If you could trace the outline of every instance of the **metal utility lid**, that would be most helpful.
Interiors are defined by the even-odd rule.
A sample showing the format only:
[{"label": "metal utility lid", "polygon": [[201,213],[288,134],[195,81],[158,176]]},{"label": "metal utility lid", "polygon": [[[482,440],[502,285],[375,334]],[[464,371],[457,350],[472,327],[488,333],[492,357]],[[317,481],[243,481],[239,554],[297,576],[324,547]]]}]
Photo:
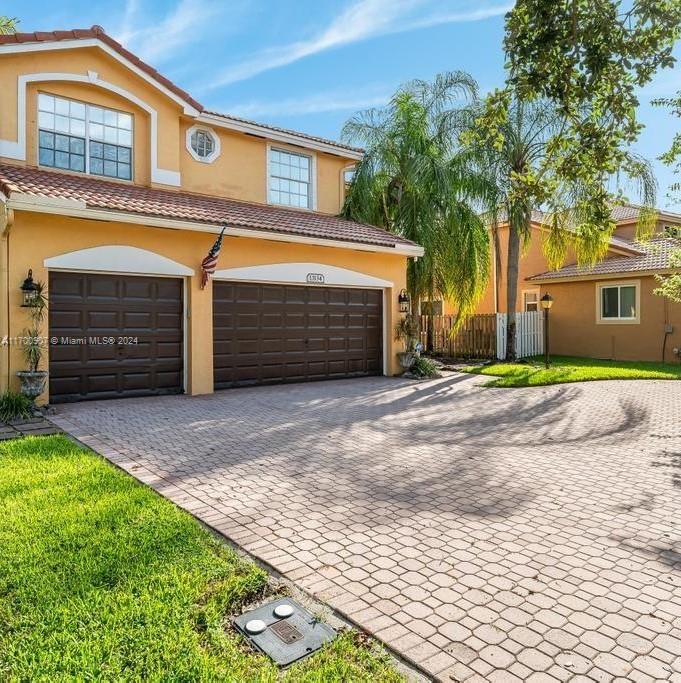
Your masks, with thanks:
[{"label": "metal utility lid", "polygon": [[[332,641],[336,636],[335,630],[315,617],[297,602],[289,598],[282,598],[240,615],[234,621],[236,628],[259,650],[270,657],[280,666],[287,666],[311,654],[320,648],[324,643]],[[259,620],[267,626],[262,630],[246,627]],[[277,616],[277,614],[291,614],[288,616]]]}]

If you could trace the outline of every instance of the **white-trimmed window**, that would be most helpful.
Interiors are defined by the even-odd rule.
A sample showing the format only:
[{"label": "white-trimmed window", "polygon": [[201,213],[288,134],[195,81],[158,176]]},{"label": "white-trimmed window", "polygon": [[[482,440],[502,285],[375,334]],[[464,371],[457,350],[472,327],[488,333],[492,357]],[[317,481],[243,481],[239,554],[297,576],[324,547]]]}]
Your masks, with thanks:
[{"label": "white-trimmed window", "polygon": [[201,126],[192,126],[187,130],[186,143],[187,150],[195,160],[206,163],[212,163],[220,154],[220,140],[217,134],[209,128]]},{"label": "white-trimmed window", "polygon": [[133,150],[133,118],[131,114],[117,111],[39,92],[38,99],[38,160],[40,166],[55,168],[126,180],[132,180]]},{"label": "white-trimmed window", "polygon": [[313,208],[313,184],[312,180],[313,158],[310,156],[274,148],[270,148],[268,163],[268,201],[273,204],[304,208]]},{"label": "white-trimmed window", "polygon": [[621,322],[638,323],[640,318],[640,283],[637,281],[629,282],[601,284],[597,285],[597,310],[599,323]]},{"label": "white-trimmed window", "polygon": [[523,311],[528,312],[534,312],[539,310],[539,297],[540,289],[533,289],[531,290],[525,290],[522,292],[523,306]]}]

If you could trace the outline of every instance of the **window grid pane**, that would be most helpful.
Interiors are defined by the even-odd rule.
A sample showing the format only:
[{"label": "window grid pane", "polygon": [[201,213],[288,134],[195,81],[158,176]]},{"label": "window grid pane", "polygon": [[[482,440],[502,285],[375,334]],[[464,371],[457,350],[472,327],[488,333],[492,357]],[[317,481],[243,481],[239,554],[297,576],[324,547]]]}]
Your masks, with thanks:
[{"label": "window grid pane", "polygon": [[604,287],[601,291],[602,318],[619,318],[619,302],[618,287]]},{"label": "window grid pane", "polygon": [[636,290],[635,286],[623,286],[619,288],[620,300],[620,318],[636,318]]},{"label": "window grid pane", "polygon": [[272,149],[269,158],[269,202],[278,204],[303,208],[310,208],[311,200],[311,168],[310,157],[293,153]]},{"label": "window grid pane", "polygon": [[132,180],[132,115],[42,93],[38,93],[39,165],[128,180]]}]

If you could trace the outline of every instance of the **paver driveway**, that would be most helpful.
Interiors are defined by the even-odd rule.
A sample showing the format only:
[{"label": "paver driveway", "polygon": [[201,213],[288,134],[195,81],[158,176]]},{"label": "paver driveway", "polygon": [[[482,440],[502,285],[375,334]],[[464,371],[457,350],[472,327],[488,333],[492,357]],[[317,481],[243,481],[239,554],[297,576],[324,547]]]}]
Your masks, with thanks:
[{"label": "paver driveway", "polygon": [[364,627],[440,680],[681,680],[681,382],[605,382],[519,390],[483,389],[477,377],[453,375],[426,384],[385,378],[234,390],[203,397],[173,397],[90,403],[61,407],[56,422]]}]

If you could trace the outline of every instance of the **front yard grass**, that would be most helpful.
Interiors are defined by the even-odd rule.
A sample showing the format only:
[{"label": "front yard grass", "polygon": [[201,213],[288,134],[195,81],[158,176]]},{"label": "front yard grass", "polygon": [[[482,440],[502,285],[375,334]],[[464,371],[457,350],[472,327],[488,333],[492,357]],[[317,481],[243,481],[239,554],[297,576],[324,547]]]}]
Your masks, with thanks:
[{"label": "front yard grass", "polygon": [[230,625],[230,615],[268,590],[267,573],[215,540],[192,517],[97,456],[60,436],[27,438],[0,443],[0,680],[263,681],[402,681],[383,651],[354,632],[346,632],[316,655],[284,672],[283,677],[267,658],[250,650]]},{"label": "front yard grass", "polygon": [[601,360],[580,357],[560,356],[551,357],[550,368],[545,369],[543,356],[538,356],[515,363],[495,363],[488,365],[465,368],[466,372],[496,377],[484,385],[490,387],[518,387],[537,386],[595,380],[630,379],[661,379],[668,380],[681,379],[681,364],[672,364],[656,362],[636,362]]}]

